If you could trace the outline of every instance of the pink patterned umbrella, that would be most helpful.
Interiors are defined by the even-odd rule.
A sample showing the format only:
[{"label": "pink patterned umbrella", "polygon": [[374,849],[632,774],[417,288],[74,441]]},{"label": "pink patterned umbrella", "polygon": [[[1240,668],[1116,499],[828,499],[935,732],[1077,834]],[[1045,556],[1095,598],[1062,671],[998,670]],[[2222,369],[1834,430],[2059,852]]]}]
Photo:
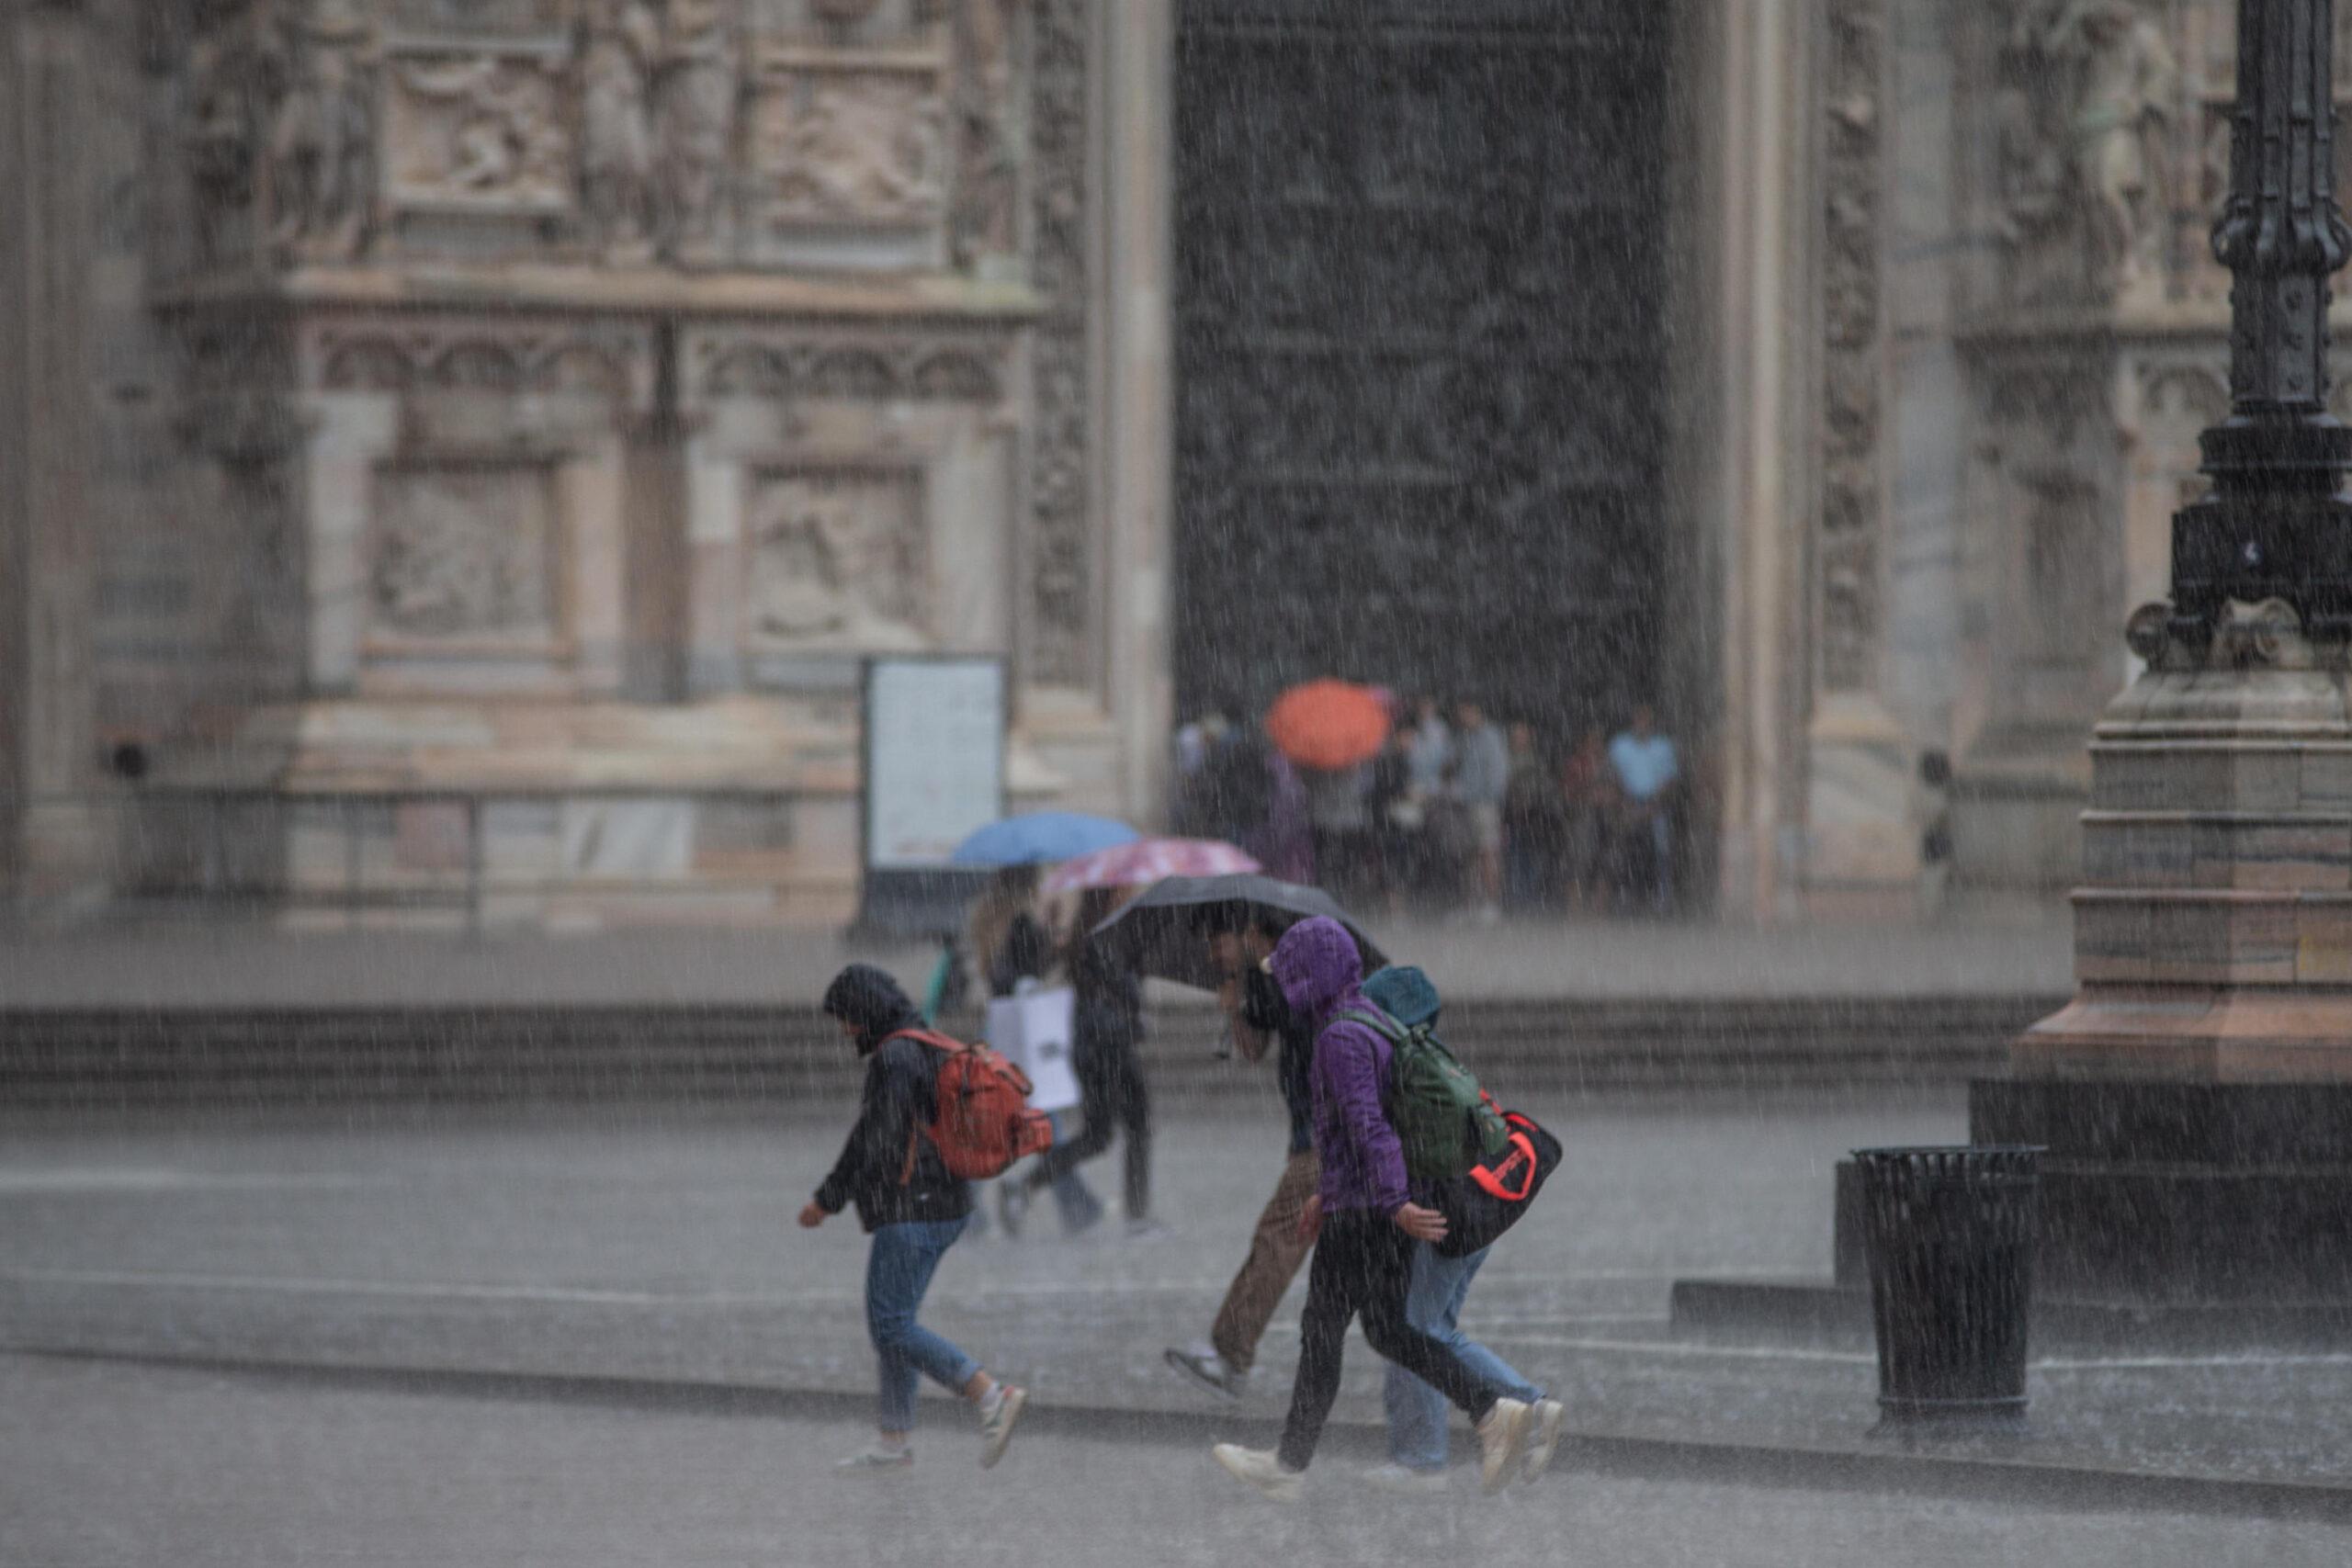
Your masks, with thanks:
[{"label": "pink patterned umbrella", "polygon": [[1202,876],[1245,874],[1261,870],[1258,862],[1231,844],[1216,840],[1156,837],[1094,852],[1063,863],[1044,878],[1042,891],[1051,893],[1082,889],[1149,886],[1170,876]]}]

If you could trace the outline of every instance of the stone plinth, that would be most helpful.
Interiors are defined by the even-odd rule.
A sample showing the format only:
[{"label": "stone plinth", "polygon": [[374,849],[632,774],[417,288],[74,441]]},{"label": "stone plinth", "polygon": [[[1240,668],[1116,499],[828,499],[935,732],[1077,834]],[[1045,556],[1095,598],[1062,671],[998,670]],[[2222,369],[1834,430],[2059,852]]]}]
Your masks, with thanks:
[{"label": "stone plinth", "polygon": [[2085,886],[2075,893],[2077,996],[2075,1003],[2022,1035],[2011,1055],[2018,1077],[2178,1079],[2213,1083],[2352,1080],[2352,708],[2347,708],[2343,651],[2309,643],[2284,604],[2238,609],[2201,652],[2165,637],[2158,615],[2135,617],[2135,648],[2150,667],[2110,707],[2092,743],[2092,805],[2083,817]]},{"label": "stone plinth", "polygon": [[1973,1086],[1972,1140],[2043,1145],[2040,1280],[2057,1295],[2161,1308],[2330,1302],[2352,1286],[2352,711],[2347,711],[2344,647],[2308,640],[2289,605],[2233,606],[2203,648],[2177,639],[2161,605],[2134,616],[2131,641],[2147,670],[2110,707],[2090,747],[2092,801],[2083,817],[2084,885],[2075,895],[2077,998],[2013,1043],[2010,1080]]}]

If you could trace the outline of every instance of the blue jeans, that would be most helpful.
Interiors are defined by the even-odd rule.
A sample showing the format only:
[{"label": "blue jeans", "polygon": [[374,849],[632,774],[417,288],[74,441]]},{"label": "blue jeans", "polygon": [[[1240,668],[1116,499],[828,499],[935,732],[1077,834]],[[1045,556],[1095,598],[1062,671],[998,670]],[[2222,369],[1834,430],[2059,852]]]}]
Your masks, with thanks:
[{"label": "blue jeans", "polygon": [[940,1260],[963,1232],[968,1218],[957,1220],[883,1224],[872,1235],[865,1283],[865,1302],[869,1335],[877,1356],[879,1374],[878,1427],[885,1432],[904,1433],[913,1429],[919,1375],[926,1375],[959,1394],[979,1369],[978,1363],[952,1343],[919,1325],[916,1315]]},{"label": "blue jeans", "polygon": [[[1504,1396],[1530,1403],[1544,1397],[1543,1392],[1486,1347],[1464,1336],[1457,1322],[1471,1285],[1490,1248],[1458,1258],[1442,1258],[1429,1242],[1417,1243],[1406,1307],[1408,1323],[1442,1343],[1482,1379],[1495,1385]],[[1447,1465],[1449,1448],[1446,1400],[1435,1390],[1393,1363],[1386,1368],[1384,1393],[1391,1457],[1397,1464],[1418,1471],[1437,1471]]]}]

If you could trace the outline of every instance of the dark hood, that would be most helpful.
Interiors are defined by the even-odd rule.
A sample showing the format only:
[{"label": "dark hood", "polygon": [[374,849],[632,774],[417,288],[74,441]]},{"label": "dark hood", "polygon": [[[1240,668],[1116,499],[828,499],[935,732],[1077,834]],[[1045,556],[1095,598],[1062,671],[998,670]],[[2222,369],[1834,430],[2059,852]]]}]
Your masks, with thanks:
[{"label": "dark hood", "polygon": [[892,976],[872,964],[852,964],[836,975],[824,994],[820,1009],[828,1017],[851,1022],[857,1031],[857,1047],[861,1055],[869,1055],[892,1032],[923,1026],[920,1012]]}]

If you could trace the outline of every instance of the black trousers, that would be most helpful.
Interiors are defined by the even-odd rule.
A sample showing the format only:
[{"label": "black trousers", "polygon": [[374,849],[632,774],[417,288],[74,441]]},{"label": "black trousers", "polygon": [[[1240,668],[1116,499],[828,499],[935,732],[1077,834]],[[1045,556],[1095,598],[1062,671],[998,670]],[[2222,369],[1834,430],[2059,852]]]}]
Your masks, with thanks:
[{"label": "black trousers", "polygon": [[1329,1215],[1317,1240],[1309,1274],[1309,1292],[1301,1324],[1302,1344],[1298,1374],[1279,1450],[1280,1462],[1287,1470],[1303,1471],[1308,1466],[1339,1390],[1345,1333],[1360,1312],[1366,1337],[1375,1352],[1429,1384],[1476,1422],[1483,1419],[1501,1394],[1440,1342],[1408,1324],[1406,1312],[1415,1243],[1385,1216],[1363,1211],[1340,1211]]},{"label": "black trousers", "polygon": [[1145,1219],[1148,1215],[1150,1134],[1148,1096],[1133,1048],[1092,1051],[1072,1061],[1081,1093],[1082,1132],[1038,1156],[1025,1181],[1031,1192],[1044,1189],[1082,1163],[1104,1154],[1116,1132],[1125,1131],[1124,1204],[1129,1220]]}]

